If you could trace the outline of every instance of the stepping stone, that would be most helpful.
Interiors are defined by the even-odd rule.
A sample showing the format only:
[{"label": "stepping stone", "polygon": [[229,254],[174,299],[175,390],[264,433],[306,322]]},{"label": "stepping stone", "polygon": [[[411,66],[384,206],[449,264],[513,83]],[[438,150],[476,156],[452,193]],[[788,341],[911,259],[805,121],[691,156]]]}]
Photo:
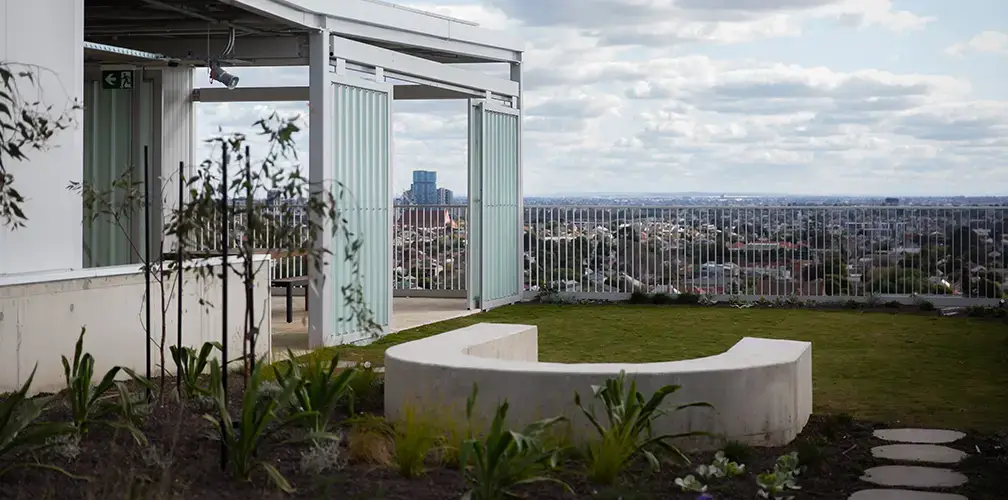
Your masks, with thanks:
[{"label": "stepping stone", "polygon": [[871,451],[874,457],[896,461],[953,464],[960,462],[968,455],[964,452],[946,446],[926,444],[894,444],[874,447]]},{"label": "stepping stone", "polygon": [[942,493],[897,489],[872,489],[857,491],[849,497],[849,500],[969,500],[965,496],[946,493]]},{"label": "stepping stone", "polygon": [[860,479],[881,486],[915,488],[947,488],[956,487],[966,483],[968,479],[962,474],[949,469],[917,466],[909,466],[896,465],[892,466],[881,466],[868,469]]},{"label": "stepping stone", "polygon": [[964,433],[956,431],[933,429],[884,429],[874,431],[874,437],[884,440],[904,443],[927,444],[942,444],[951,443],[965,437]]}]

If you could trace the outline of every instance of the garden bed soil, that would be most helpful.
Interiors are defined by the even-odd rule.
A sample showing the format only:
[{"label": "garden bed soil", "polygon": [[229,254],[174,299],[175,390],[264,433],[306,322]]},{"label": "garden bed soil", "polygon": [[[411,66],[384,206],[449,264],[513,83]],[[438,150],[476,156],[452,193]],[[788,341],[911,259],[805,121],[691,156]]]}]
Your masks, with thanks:
[{"label": "garden bed soil", "polygon": [[[38,469],[17,470],[0,479],[0,499],[183,499],[240,499],[259,498],[443,500],[460,498],[466,488],[458,470],[434,465],[419,479],[403,479],[395,470],[369,465],[351,463],[341,470],[313,476],[300,472],[300,457],[306,446],[292,445],[271,451],[265,458],[274,464],[298,491],[290,496],[279,491],[257,470],[251,482],[236,480],[220,470],[220,444],[209,436],[211,425],[201,417],[201,411],[168,401],[153,407],[141,427],[151,443],[144,448],[134,443],[128,434],[97,426],[80,442],[78,455],[73,461],[49,451],[43,461],[59,466],[75,474],[90,477],[90,481],[76,480],[55,472]],[[808,470],[800,476],[798,499],[844,499],[857,490],[869,487],[858,480],[865,469],[885,462],[871,458],[870,448],[881,443],[872,438],[872,431],[884,425],[836,417],[813,417],[798,440],[783,448],[750,448],[744,476],[713,481],[709,491],[718,499],[750,500],[757,497],[756,473],[770,469],[777,457],[793,450],[812,460]],[[673,481],[691,472],[687,467],[664,465],[658,473],[649,473],[642,463],[631,468],[614,487],[592,485],[584,478],[582,465],[572,458],[566,458],[563,471],[556,474],[573,488],[574,494],[565,493],[561,487],[546,483],[531,485],[518,490],[525,498],[546,500],[583,498],[621,500],[650,499],[696,499],[697,493],[682,493]],[[973,500],[1000,499],[1008,488],[1008,462],[999,436],[970,433],[968,437],[952,445],[971,454],[971,458],[957,468],[969,477],[969,483],[955,490]],[[357,409],[377,414],[382,411],[380,398],[374,398]],[[52,420],[69,418],[66,406],[56,406],[45,417]],[[711,460],[713,453],[693,454],[694,466]],[[241,394],[241,377],[234,377],[232,394]],[[232,406],[237,406],[238,396],[231,396]]]}]

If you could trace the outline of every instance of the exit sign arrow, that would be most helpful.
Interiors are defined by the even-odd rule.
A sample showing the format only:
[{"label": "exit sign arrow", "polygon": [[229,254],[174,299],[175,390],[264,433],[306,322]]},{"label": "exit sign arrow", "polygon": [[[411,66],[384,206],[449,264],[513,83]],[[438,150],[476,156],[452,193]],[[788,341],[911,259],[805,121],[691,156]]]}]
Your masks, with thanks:
[{"label": "exit sign arrow", "polygon": [[110,90],[128,90],[133,89],[133,70],[111,70],[109,71],[102,71],[102,88]]}]

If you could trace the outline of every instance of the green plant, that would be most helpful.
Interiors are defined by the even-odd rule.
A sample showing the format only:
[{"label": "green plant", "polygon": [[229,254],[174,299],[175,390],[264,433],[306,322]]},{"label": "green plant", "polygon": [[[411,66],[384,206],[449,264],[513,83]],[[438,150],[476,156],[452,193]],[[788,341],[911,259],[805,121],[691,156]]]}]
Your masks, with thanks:
[{"label": "green plant", "polygon": [[439,437],[436,446],[438,457],[440,462],[445,465],[464,467],[460,460],[460,454],[462,446],[465,441],[474,437],[473,428],[472,417],[476,399],[478,395],[478,386],[474,382],[472,391],[470,395],[467,399],[466,410],[466,420],[464,430],[452,420],[445,419],[451,423],[444,428],[445,433]]},{"label": "green plant", "polygon": [[[66,109],[57,114],[52,113],[52,106],[47,106],[36,97],[43,94],[41,87],[37,85],[37,67],[6,61],[0,61],[0,227],[14,229],[23,227],[28,218],[21,207],[25,199],[14,187],[15,178],[10,168],[13,164],[30,162],[29,152],[44,150],[57,133],[75,125],[76,111],[82,108],[76,100]],[[25,83],[32,88],[21,89],[21,83]]]},{"label": "green plant", "polygon": [[694,475],[690,474],[682,478],[676,478],[674,482],[684,492],[692,492],[701,493],[707,491],[708,487],[698,480]]},{"label": "green plant", "polygon": [[[681,389],[676,385],[667,385],[660,388],[647,399],[636,388],[636,380],[632,380],[627,388],[625,371],[621,371],[617,377],[609,379],[601,386],[592,386],[594,398],[602,402],[606,412],[607,426],[600,423],[594,412],[594,406],[586,408],[582,404],[580,394],[575,392],[575,402],[598,432],[601,439],[588,446],[589,478],[598,483],[611,484],[635,456],[643,455],[655,471],[659,468],[659,462],[653,452],[658,448],[683,463],[689,463],[689,459],[677,448],[667,441],[673,439],[694,436],[707,436],[705,432],[690,432],[652,436],[652,425],[655,420],[668,412],[660,408],[666,397]],[[696,402],[673,407],[675,411],[696,407],[711,407],[710,403]]]},{"label": "green plant", "polygon": [[429,454],[437,442],[438,437],[433,424],[430,419],[411,408],[406,408],[402,419],[394,425],[393,449],[394,455],[394,460],[400,474],[404,477],[412,479],[421,475],[424,471],[424,464]]},{"label": "green plant", "polygon": [[69,475],[67,471],[58,467],[32,462],[21,461],[27,455],[32,455],[58,444],[60,438],[76,433],[76,427],[66,423],[37,423],[36,421],[56,396],[49,396],[30,398],[27,395],[37,369],[37,363],[23,385],[19,389],[0,400],[0,477],[16,468],[29,467],[45,468]]},{"label": "green plant", "polygon": [[926,312],[935,311],[936,307],[933,302],[926,300],[920,300],[917,305],[920,311]]},{"label": "green plant", "polygon": [[211,354],[215,348],[222,352],[222,345],[218,342],[205,342],[198,352],[193,348],[189,347],[170,346],[171,357],[179,368],[177,376],[181,381],[182,395],[190,399],[200,395],[205,396],[208,392],[206,388],[200,386],[199,381],[208,365]]},{"label": "green plant", "polygon": [[371,362],[367,361],[363,363],[358,363],[354,368],[356,373],[349,383],[350,393],[350,397],[348,400],[348,409],[351,414],[355,414],[361,403],[369,404],[374,402],[382,397],[382,374],[378,372]]},{"label": "green plant", "polygon": [[700,304],[701,295],[691,292],[685,292],[677,295],[675,299],[677,304]]},{"label": "green plant", "polygon": [[875,308],[879,307],[882,303],[882,298],[878,295],[874,293],[869,293],[865,298],[865,305],[869,308]]},{"label": "green plant", "polygon": [[[262,398],[259,392],[262,381],[261,363],[254,363],[250,374],[237,419],[233,419],[228,408],[222,380],[222,370],[219,360],[213,359],[210,364],[210,379],[209,388],[210,396],[215,403],[217,416],[208,414],[202,417],[215,426],[218,438],[226,448],[227,460],[237,478],[249,480],[254,470],[261,468],[278,488],[289,493],[295,490],[282,474],[271,464],[258,458],[276,444],[274,438],[280,430],[315,417],[315,412],[286,412],[302,382],[293,380],[283,387],[281,393],[271,398]],[[325,440],[339,440],[339,435],[323,432],[311,432],[298,440],[319,442]]]},{"label": "green plant", "polygon": [[754,452],[751,446],[742,442],[733,440],[725,443],[722,450],[726,459],[739,463],[748,463],[754,454]]},{"label": "green plant", "polygon": [[330,416],[342,400],[351,396],[351,383],[357,373],[357,369],[349,368],[337,372],[339,361],[338,355],[332,356],[328,363],[324,364],[316,357],[310,357],[303,368],[292,352],[288,349],[289,360],[285,364],[287,369],[284,373],[274,365],[274,373],[280,387],[295,386],[292,404],[296,412],[311,412],[314,416],[307,421],[315,432],[323,432],[327,429]]},{"label": "green plant", "polygon": [[884,307],[888,309],[899,309],[903,306],[902,305],[899,301],[892,300],[894,301],[889,301],[885,302]]},{"label": "green plant", "polygon": [[[139,445],[147,441],[137,426],[141,413],[140,407],[143,403],[134,399],[125,384],[114,380],[120,371],[127,373],[133,381],[152,391],[153,387],[150,381],[125,367],[115,366],[108,371],[96,385],[93,380],[95,360],[91,354],[83,352],[83,340],[87,328],[82,327],[75,348],[72,364],[65,356],[61,356],[67,389],[67,394],[74,426],[81,435],[86,434],[92,424],[100,423],[128,431]],[[122,418],[121,422],[106,419],[116,413]],[[117,392],[112,393],[113,387]]]},{"label": "green plant", "polygon": [[826,443],[820,438],[811,437],[800,440],[796,443],[796,449],[801,465],[810,468],[817,468],[823,465],[825,456],[821,447]]},{"label": "green plant", "polygon": [[342,454],[339,440],[327,440],[313,443],[308,451],[301,454],[300,469],[303,473],[311,475],[319,475],[332,470],[341,470],[345,465],[346,461]]},{"label": "green plant", "polygon": [[777,458],[773,471],[761,473],[757,477],[757,484],[760,488],[757,494],[760,498],[772,498],[776,500],[789,500],[795,497],[787,494],[788,491],[801,489],[796,479],[801,473],[803,469],[799,464],[798,452],[792,452]]},{"label": "green plant", "polygon": [[665,305],[674,304],[676,301],[674,297],[667,293],[657,293],[652,296],[652,302],[657,305]]},{"label": "green plant", "polygon": [[649,294],[642,290],[634,290],[631,294],[629,299],[629,303],[634,304],[647,304],[652,303],[652,299]]},{"label": "green plant", "polygon": [[504,424],[508,409],[508,402],[504,401],[497,409],[489,431],[483,439],[467,439],[463,444],[460,454],[460,461],[466,468],[466,480],[471,489],[462,496],[463,500],[497,500],[517,496],[511,491],[516,486],[537,482],[552,481],[572,493],[570,486],[560,480],[543,475],[558,465],[559,453],[557,449],[544,446],[542,440],[543,433],[557,423],[563,421],[563,416],[541,420],[528,425],[520,433],[505,429]]},{"label": "green plant", "polygon": [[395,431],[394,427],[387,422],[380,416],[368,414],[360,414],[345,421],[351,427],[348,434],[347,445],[350,459],[358,462],[369,463],[384,466],[391,466],[395,463],[393,453]]},{"label": "green plant", "polygon": [[723,451],[718,451],[710,464],[705,464],[699,465],[696,469],[697,475],[704,479],[732,477],[744,474],[745,470],[745,465],[738,463],[727,458]]}]

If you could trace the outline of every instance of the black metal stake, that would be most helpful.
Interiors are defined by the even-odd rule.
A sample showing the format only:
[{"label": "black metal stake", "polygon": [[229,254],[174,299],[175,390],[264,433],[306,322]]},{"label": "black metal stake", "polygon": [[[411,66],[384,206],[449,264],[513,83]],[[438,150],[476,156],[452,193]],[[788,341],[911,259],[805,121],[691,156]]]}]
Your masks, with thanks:
[{"label": "black metal stake", "polygon": [[[150,381],[151,375],[151,281],[150,256],[150,224],[151,220],[150,207],[151,189],[149,175],[149,147],[144,145],[143,154],[143,165],[144,173],[143,178],[145,195],[144,200],[144,241],[145,297],[146,345],[146,378]],[[152,400],[151,388],[147,387],[146,392],[148,403]]]},{"label": "black metal stake", "polygon": [[[228,201],[227,193],[228,187],[228,158],[227,143],[222,145],[221,201],[220,205],[221,211],[222,233],[222,339],[222,385],[225,408],[228,400],[228,324],[228,276],[229,232]],[[224,471],[227,466],[227,445],[224,439],[221,439],[221,467]],[[225,423],[222,415],[220,422],[222,437],[226,434]]]},{"label": "black metal stake", "polygon": [[[182,324],[183,312],[183,284],[184,280],[183,249],[183,242],[180,235],[176,234],[178,287],[177,308],[177,330],[176,349],[182,350],[182,334],[183,328]],[[182,212],[185,188],[184,183],[184,162],[180,161],[179,163],[177,212],[180,216]],[[180,359],[176,359],[176,378],[177,394],[181,397],[181,366]]]},{"label": "black metal stake", "polygon": [[252,256],[253,243],[250,225],[253,217],[253,190],[251,172],[250,147],[246,145],[245,150],[246,212],[246,237],[244,257],[246,311],[248,326],[246,334],[248,336],[249,374],[255,369],[256,357],[256,339],[258,332],[256,328],[255,320],[253,294],[254,288],[254,278]]}]

